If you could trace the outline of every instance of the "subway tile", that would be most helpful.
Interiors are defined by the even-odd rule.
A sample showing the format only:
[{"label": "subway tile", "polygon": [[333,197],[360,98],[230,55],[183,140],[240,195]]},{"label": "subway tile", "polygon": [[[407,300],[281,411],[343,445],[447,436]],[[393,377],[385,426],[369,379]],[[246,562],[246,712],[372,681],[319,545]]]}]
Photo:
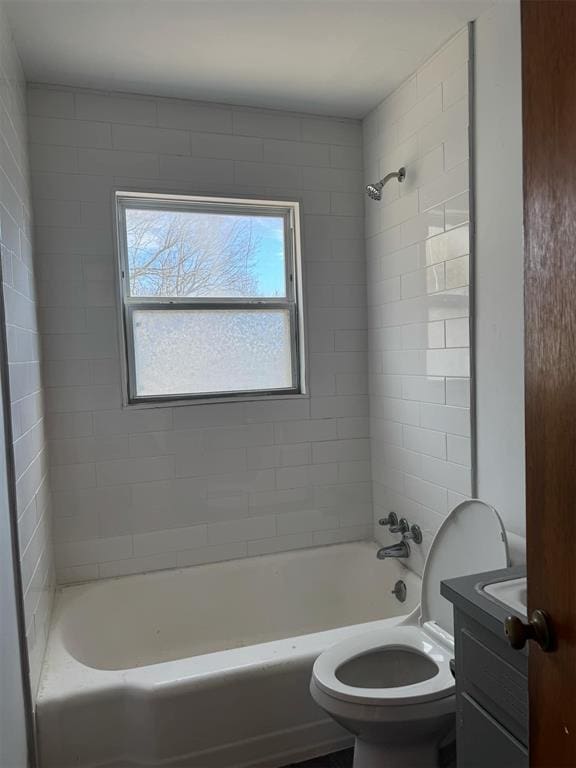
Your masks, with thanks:
[{"label": "subway tile", "polygon": [[443,109],[445,111],[458,102],[466,97],[468,93],[468,64],[461,65],[444,79],[442,84],[443,98]]},{"label": "subway tile", "polygon": [[362,147],[339,145],[332,145],[330,148],[330,166],[337,168],[341,168],[362,169]]},{"label": "subway tile", "polygon": [[439,235],[428,240],[422,247],[425,253],[425,264],[434,264],[460,257],[469,254],[470,246],[469,226],[461,226]]},{"label": "subway tile", "polygon": [[445,379],[441,377],[421,376],[406,376],[402,378],[402,395],[403,399],[425,402],[445,404]]},{"label": "subway tile", "polygon": [[254,163],[239,161],[234,163],[234,183],[240,185],[276,187],[292,186],[296,187],[300,187],[300,177],[301,171],[299,167],[291,165],[284,165],[268,163]]},{"label": "subway tile", "polygon": [[117,561],[100,563],[98,568],[99,570],[99,578],[103,579],[162,570],[177,567],[177,555],[173,553],[163,553],[144,557],[134,557]]},{"label": "subway tile", "polygon": [[340,121],[332,119],[310,118],[302,118],[302,140],[309,141],[340,145],[355,146],[360,146],[362,136],[360,123],[355,121]]},{"label": "subway tile", "polygon": [[274,442],[274,429],[272,424],[264,423],[228,428],[224,427],[208,429],[205,433],[204,444],[207,449],[231,448],[236,448],[249,446],[272,445]]},{"label": "subway tile", "polygon": [[213,546],[205,546],[200,549],[194,549],[176,553],[178,567],[184,567],[225,561],[244,558],[248,554],[247,549],[247,544],[244,542],[234,542],[230,543]]},{"label": "subway tile", "polygon": [[466,377],[470,375],[470,353],[469,349],[461,348],[448,349],[428,350],[426,353],[426,363],[427,373],[431,376],[439,376]]},{"label": "subway tile", "polygon": [[278,534],[282,536],[307,532],[311,532],[334,529],[339,527],[339,517],[338,512],[324,509],[307,509],[302,511],[286,512],[278,516]]},{"label": "subway tile", "polygon": [[468,160],[469,156],[469,139],[467,130],[460,130],[447,137],[444,143],[444,167],[447,171],[452,169]]},{"label": "subway tile", "polygon": [[171,180],[181,180],[192,182],[196,185],[208,184],[212,186],[220,184],[228,186],[233,183],[233,161],[224,159],[177,157],[170,155],[161,155],[159,159],[159,172],[160,178]]},{"label": "subway tile", "polygon": [[436,484],[440,484],[448,489],[465,495],[469,495],[471,491],[471,473],[469,468],[456,464],[428,456],[422,457],[421,476],[425,479]]},{"label": "subway tile", "polygon": [[365,460],[363,461],[346,461],[338,463],[338,482],[343,483],[356,483],[360,482],[369,483],[371,482],[371,468],[370,461]]},{"label": "subway tile", "polygon": [[420,151],[424,154],[430,151],[435,147],[444,142],[445,138],[457,129],[465,130],[468,125],[469,119],[467,98],[461,100],[440,114],[420,131],[419,137]]},{"label": "subway tile", "polygon": [[230,426],[244,423],[244,406],[236,403],[215,403],[206,408],[196,405],[179,407],[174,409],[174,426],[176,430],[185,429],[199,429],[204,427],[221,426]]},{"label": "subway tile", "polygon": [[32,116],[36,116],[66,118],[70,118],[74,117],[74,94],[72,91],[60,90],[54,88],[29,86],[27,90],[27,106],[28,114]]},{"label": "subway tile", "polygon": [[292,400],[279,400],[268,402],[254,402],[246,404],[244,410],[244,418],[247,423],[292,421],[305,419],[309,414],[309,401],[306,397]]},{"label": "subway tile", "polygon": [[446,434],[441,432],[413,427],[405,425],[403,428],[403,437],[404,445],[408,450],[435,457],[445,459],[447,455]]},{"label": "subway tile", "polygon": [[304,190],[325,190],[333,192],[360,192],[362,188],[362,175],[360,171],[353,169],[325,168],[301,167],[301,185]]},{"label": "subway tile", "polygon": [[441,321],[430,323],[415,323],[402,326],[401,331],[403,349],[429,349],[440,348],[444,346],[444,323]]},{"label": "subway tile", "polygon": [[78,169],[83,174],[101,175],[109,177],[124,175],[147,178],[155,177],[159,175],[158,159],[156,155],[144,152],[136,152],[124,150],[89,149],[78,149]]},{"label": "subway tile", "polygon": [[349,542],[371,539],[373,527],[370,525],[356,526],[347,527],[336,530],[328,530],[318,531],[313,533],[313,542],[315,546],[323,546]]},{"label": "subway tile", "polygon": [[57,547],[57,556],[59,567],[66,568],[88,564],[105,562],[128,558],[132,555],[132,537],[125,536],[106,539],[96,539],[72,542],[60,542]]},{"label": "subway tile", "polygon": [[207,526],[203,525],[189,527],[135,534],[133,538],[133,547],[134,555],[138,557],[192,549],[205,546],[208,542],[207,533]]},{"label": "subway tile", "polygon": [[466,286],[469,284],[469,258],[467,256],[449,260],[445,265],[446,275],[446,288],[451,289]]},{"label": "subway tile", "polygon": [[278,536],[272,539],[266,539],[250,542],[248,544],[248,556],[257,556],[306,548],[314,545],[313,537],[311,533],[296,533],[283,536]]},{"label": "subway tile", "polygon": [[301,126],[299,117],[279,113],[261,112],[254,110],[233,110],[233,130],[235,134],[255,137],[297,140],[301,139]]},{"label": "subway tile", "polygon": [[330,148],[328,145],[308,142],[286,141],[272,139],[264,140],[263,150],[264,156],[263,155],[264,162],[296,165],[317,166],[330,166]]},{"label": "subway tile", "polygon": [[365,439],[342,440],[329,441],[313,444],[312,449],[312,461],[315,463],[325,463],[345,461],[365,461],[369,459],[369,441]]},{"label": "subway tile", "polygon": [[471,442],[470,438],[452,435],[447,435],[447,461],[470,468],[471,466]]},{"label": "subway tile", "polygon": [[403,141],[431,122],[436,117],[442,112],[442,87],[439,83],[429,94],[417,102],[412,109],[405,113],[398,121],[398,140]]},{"label": "subway tile", "polygon": [[222,133],[230,133],[232,129],[232,112],[226,108],[199,104],[192,102],[170,99],[159,99],[158,104],[158,124],[163,127],[187,129],[192,131]]},{"label": "subway tile", "polygon": [[247,468],[246,452],[244,448],[216,449],[191,449],[176,454],[174,460],[175,477],[197,477],[241,471]]},{"label": "subway tile", "polygon": [[445,173],[441,176],[425,185],[419,190],[420,210],[424,211],[438,205],[459,194],[467,190],[469,182],[469,171],[467,162],[463,162]]},{"label": "subway tile", "polygon": [[112,145],[114,149],[156,153],[171,155],[189,155],[190,144],[187,132],[181,130],[128,125],[112,125]]},{"label": "subway tile", "polygon": [[94,433],[99,435],[126,434],[148,432],[156,432],[172,428],[172,409],[157,409],[155,410],[131,410],[101,411],[94,414]]},{"label": "subway tile", "polygon": [[263,491],[251,491],[249,501],[251,514],[278,514],[286,512],[308,508],[311,502],[311,489],[306,487],[287,489]]},{"label": "subway tile", "polygon": [[470,378],[446,378],[446,404],[465,408],[470,408]]},{"label": "subway tile", "polygon": [[369,438],[369,419],[366,415],[362,417],[348,417],[338,418],[337,423],[337,433],[338,439]]},{"label": "subway tile", "polygon": [[[75,147],[38,144],[29,144],[29,154],[30,168],[33,173],[42,172],[70,173],[76,171],[77,167],[77,152]],[[42,204],[37,204],[35,211],[35,215],[43,210]]]},{"label": "subway tile", "polygon": [[421,403],[421,426],[427,428],[467,437],[470,436],[470,413],[467,408]]},{"label": "subway tile", "polygon": [[28,122],[30,139],[32,143],[47,145],[59,145],[67,147],[108,148],[112,146],[111,127],[108,123],[41,117],[33,117]]},{"label": "subway tile", "polygon": [[470,330],[468,318],[462,318],[445,321],[446,335],[446,347],[466,347],[470,345]]},{"label": "subway tile", "polygon": [[250,447],[247,450],[247,465],[248,469],[259,469],[305,465],[311,463],[311,447],[309,443],[300,443],[292,445],[281,445],[258,447],[260,446]]},{"label": "subway tile", "polygon": [[337,424],[333,418],[328,418],[324,419],[314,419],[298,421],[294,421],[275,424],[275,442],[280,444],[303,443],[308,443],[329,440],[333,440],[337,438]]},{"label": "subway tile", "polygon": [[273,538],[276,534],[276,518],[269,515],[267,516],[253,517],[242,520],[225,522],[212,524],[208,526],[208,543],[212,545],[226,544],[238,541],[247,541]]},{"label": "subway tile", "polygon": [[464,193],[448,200],[444,205],[445,215],[445,226],[446,230],[461,226],[469,221],[469,193]]},{"label": "subway tile", "polygon": [[226,134],[191,132],[190,137],[190,155],[201,158],[217,158],[246,161],[262,161],[264,152],[262,139],[248,136],[238,136]]},{"label": "subway tile", "polygon": [[96,478],[98,486],[111,486],[163,479],[174,476],[174,465],[172,457],[142,457],[140,458],[128,458],[97,462],[96,467]]},{"label": "subway tile", "polygon": [[419,70],[417,75],[418,91],[420,98],[444,81],[457,70],[462,68],[462,63],[468,60],[468,33],[465,29],[460,32],[437,53]]},{"label": "subway tile", "polygon": [[76,117],[80,119],[102,121],[116,123],[124,123],[134,125],[156,125],[156,104],[154,100],[128,97],[111,94],[86,93],[78,92],[75,95]]},{"label": "subway tile", "polygon": [[407,497],[442,515],[446,515],[448,510],[447,489],[413,476],[407,475],[405,479],[405,492]]},{"label": "subway tile", "polygon": [[336,464],[327,464],[319,466],[300,466],[280,468],[276,470],[276,487],[279,489],[286,489],[304,487],[321,484],[338,482],[338,469]]}]

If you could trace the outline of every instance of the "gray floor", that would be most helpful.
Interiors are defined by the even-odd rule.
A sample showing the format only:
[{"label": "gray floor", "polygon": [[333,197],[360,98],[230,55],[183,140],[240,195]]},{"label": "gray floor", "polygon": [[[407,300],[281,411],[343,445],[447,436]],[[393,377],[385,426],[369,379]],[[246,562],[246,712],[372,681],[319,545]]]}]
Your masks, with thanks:
[{"label": "gray floor", "polygon": [[292,764],[285,768],[352,768],[353,758],[353,749],[349,749],[318,758],[296,764]]}]

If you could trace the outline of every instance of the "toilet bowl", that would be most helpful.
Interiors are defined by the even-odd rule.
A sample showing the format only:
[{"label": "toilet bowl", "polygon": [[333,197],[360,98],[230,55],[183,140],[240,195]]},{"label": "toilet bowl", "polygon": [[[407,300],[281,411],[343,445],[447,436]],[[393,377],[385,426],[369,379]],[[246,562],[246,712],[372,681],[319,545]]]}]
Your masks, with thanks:
[{"label": "toilet bowl", "polygon": [[423,573],[421,605],[398,625],[357,635],[333,646],[319,656],[314,665],[310,687],[312,697],[323,710],[355,736],[354,768],[431,768],[439,765],[439,747],[455,727],[455,681],[449,665],[454,653],[452,606],[440,595],[440,582],[444,579],[503,568],[509,564],[506,534],[499,516],[493,508],[480,501],[472,500],[458,505],[448,516],[439,529],[430,548]]}]

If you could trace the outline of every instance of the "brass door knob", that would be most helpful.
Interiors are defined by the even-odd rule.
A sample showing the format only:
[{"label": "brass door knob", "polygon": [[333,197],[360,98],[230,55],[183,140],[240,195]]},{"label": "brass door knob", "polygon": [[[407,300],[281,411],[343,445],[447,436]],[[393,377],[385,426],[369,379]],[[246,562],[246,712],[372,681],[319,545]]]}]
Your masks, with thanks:
[{"label": "brass door knob", "polygon": [[548,616],[544,611],[538,609],[533,611],[528,622],[524,622],[519,618],[515,616],[510,616],[505,619],[504,627],[510,646],[518,651],[523,648],[528,640],[533,640],[538,643],[542,650],[548,652],[553,650],[554,646],[553,637]]}]

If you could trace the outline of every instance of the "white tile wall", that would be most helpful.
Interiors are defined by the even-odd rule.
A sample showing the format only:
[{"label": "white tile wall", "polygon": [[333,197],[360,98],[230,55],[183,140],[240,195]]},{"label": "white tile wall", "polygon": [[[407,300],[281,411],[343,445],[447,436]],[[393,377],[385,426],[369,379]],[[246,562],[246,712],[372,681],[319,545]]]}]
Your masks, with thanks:
[{"label": "white tile wall", "polygon": [[0,249],[2,261],[2,284],[6,315],[14,458],[17,483],[17,511],[27,637],[33,695],[36,691],[47,636],[53,593],[53,575],[50,515],[50,495],[47,479],[46,442],[44,434],[44,413],[39,356],[40,343],[37,328],[37,310],[31,236],[31,208],[26,130],[26,102],[24,77],[3,9],[0,4]]},{"label": "white tile wall", "polygon": [[[372,537],[372,515],[368,413],[366,274],[364,261],[361,126],[359,122],[113,94],[33,86],[28,91],[36,230],[58,573],[61,582],[81,580]],[[122,411],[116,322],[111,197],[115,188],[298,197],[303,201],[311,397],[307,399]]]},{"label": "white tile wall", "polygon": [[[411,566],[420,571],[434,531],[452,506],[471,492],[469,382],[469,282],[468,115],[467,30],[463,30],[363,121],[365,183],[372,182],[405,164],[408,177],[403,184],[392,182],[384,190],[384,201],[366,203],[366,236],[369,320],[370,409],[374,511],[376,520],[392,510],[421,526],[425,535],[422,547],[412,546]],[[387,543],[395,538],[376,525],[376,536]]]}]

